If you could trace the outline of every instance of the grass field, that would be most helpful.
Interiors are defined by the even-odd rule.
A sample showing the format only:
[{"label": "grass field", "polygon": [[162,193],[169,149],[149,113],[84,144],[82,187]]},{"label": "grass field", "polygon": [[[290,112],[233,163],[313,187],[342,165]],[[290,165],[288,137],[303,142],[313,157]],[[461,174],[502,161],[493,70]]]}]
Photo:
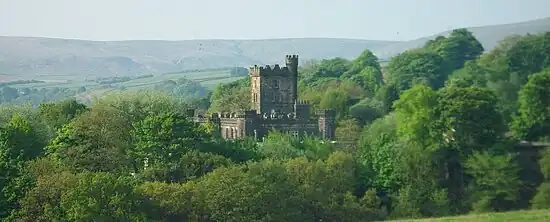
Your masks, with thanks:
[{"label": "grass field", "polygon": [[530,211],[519,211],[503,213],[476,214],[462,216],[452,217],[432,218],[428,219],[406,220],[399,220],[395,222],[453,222],[457,221],[464,222],[550,222],[550,210],[532,210]]},{"label": "grass field", "polygon": [[9,87],[18,88],[51,88],[55,87],[64,88],[70,88],[75,89],[81,87],[85,87],[88,91],[76,97],[87,97],[99,95],[104,93],[123,88],[132,91],[142,89],[153,88],[154,85],[167,80],[176,80],[181,78],[185,78],[196,81],[208,88],[213,89],[216,85],[233,81],[243,78],[244,77],[239,77],[231,76],[229,70],[221,70],[219,71],[208,71],[186,72],[160,74],[145,78],[139,78],[124,82],[108,84],[101,84],[90,81],[86,81],[86,79],[93,79],[97,78],[92,76],[56,75],[40,75],[18,76],[17,79],[30,80],[39,80],[45,82],[39,83],[34,83],[11,85]]},{"label": "grass field", "polygon": [[191,72],[168,73],[146,76],[142,76],[139,78],[134,77],[129,81],[114,83],[107,83],[101,84],[91,80],[96,80],[99,76],[70,75],[0,75],[0,81],[31,80],[43,81],[44,82],[20,84],[11,84],[9,87],[21,89],[23,88],[36,89],[50,89],[55,87],[75,90],[85,86],[86,91],[76,94],[75,98],[80,101],[91,101],[95,98],[100,97],[108,93],[120,91],[137,91],[143,89],[153,89],[155,85],[168,80],[176,80],[182,78],[196,81],[205,87],[211,89],[215,88],[218,84],[232,82],[244,78],[244,76],[231,76],[230,68],[226,70],[208,70]]}]

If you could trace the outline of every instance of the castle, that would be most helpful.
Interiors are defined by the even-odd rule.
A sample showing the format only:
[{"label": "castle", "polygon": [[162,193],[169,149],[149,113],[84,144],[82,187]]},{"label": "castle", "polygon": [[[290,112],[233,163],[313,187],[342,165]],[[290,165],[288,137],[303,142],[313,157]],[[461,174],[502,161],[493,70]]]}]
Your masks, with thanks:
[{"label": "castle", "polygon": [[268,134],[270,130],[275,130],[289,133],[296,137],[301,137],[307,135],[316,136],[324,140],[334,140],[335,134],[336,123],[334,110],[324,110],[315,115],[311,115],[310,105],[307,102],[298,100],[298,55],[286,55],[286,67],[281,67],[278,65],[261,67],[256,65],[249,68],[251,103],[251,109],[238,113],[215,113],[210,116],[203,116],[194,110],[189,110],[195,121],[201,123],[212,123],[224,139],[235,139],[245,137],[253,137],[261,141]]}]

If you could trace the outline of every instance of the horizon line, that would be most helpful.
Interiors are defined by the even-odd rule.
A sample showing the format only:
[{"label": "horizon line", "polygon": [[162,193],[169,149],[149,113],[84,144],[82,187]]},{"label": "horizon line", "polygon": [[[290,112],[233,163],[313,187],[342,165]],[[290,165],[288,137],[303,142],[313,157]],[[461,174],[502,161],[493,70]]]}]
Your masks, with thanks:
[{"label": "horizon line", "polygon": [[[141,41],[157,41],[172,42],[195,41],[254,41],[277,40],[307,39],[335,39],[344,40],[367,41],[390,42],[403,42],[412,41],[441,34],[452,31],[452,30],[461,29],[461,28],[454,28],[423,36],[411,39],[401,40],[394,40],[372,39],[359,38],[347,37],[284,37],[262,38],[213,38],[209,39],[205,38],[193,39],[167,40],[169,39],[130,39],[108,40],[103,39],[101,40],[95,40],[83,38],[56,37],[54,36],[30,36],[8,35],[0,35],[0,38],[42,38],[46,39],[69,40],[77,41],[100,42],[118,42]],[[467,27],[462,27],[462,28],[471,29],[487,27],[509,25],[514,25],[536,21],[541,20],[550,19],[550,17],[542,17],[528,20],[509,23],[504,23],[488,25],[483,25]]]}]

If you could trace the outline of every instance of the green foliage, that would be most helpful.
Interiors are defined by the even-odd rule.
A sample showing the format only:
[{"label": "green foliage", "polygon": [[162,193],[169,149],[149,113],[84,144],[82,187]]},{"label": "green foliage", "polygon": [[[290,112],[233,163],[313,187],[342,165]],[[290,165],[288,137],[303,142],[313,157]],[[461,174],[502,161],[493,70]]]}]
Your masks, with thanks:
[{"label": "green foliage", "polygon": [[53,130],[57,130],[61,128],[61,127],[69,122],[78,115],[83,112],[87,110],[86,105],[79,103],[74,100],[67,100],[53,103],[43,103],[38,106],[38,113],[41,119],[43,119]]},{"label": "green foliage", "polygon": [[396,86],[401,91],[408,89],[419,83],[426,84],[436,89],[442,87],[447,77],[441,73],[445,73],[444,65],[444,61],[442,57],[436,53],[425,49],[416,49],[414,50],[410,50],[392,58],[387,67],[387,82]]},{"label": "green foliage", "polygon": [[482,88],[487,86],[487,79],[490,75],[490,70],[484,67],[479,65],[477,61],[467,61],[464,65],[464,67],[455,71],[449,78],[448,85],[454,85],[460,87],[464,87],[471,86],[478,87]]},{"label": "green foliage", "polygon": [[513,158],[510,154],[504,155],[493,155],[486,152],[476,152],[465,162],[466,171],[473,179],[472,187],[473,203],[473,212],[480,212],[500,211],[513,209],[513,203],[517,200],[521,183],[519,179],[519,166],[514,162]]},{"label": "green foliage", "polygon": [[396,172],[400,159],[401,154],[403,147],[397,136],[395,115],[389,115],[375,121],[362,132],[358,146],[358,153],[359,163],[365,166],[366,169],[372,170],[373,175],[370,175],[373,185],[377,188],[390,191],[394,191],[398,190],[400,185],[399,176]]},{"label": "green foliage", "polygon": [[313,160],[326,159],[333,150],[333,147],[329,144],[311,137],[300,138],[296,138],[289,134],[271,131],[259,148],[259,151],[266,157],[282,160],[283,159],[289,159],[303,156]]},{"label": "green foliage", "polygon": [[24,162],[31,160],[43,155],[44,151],[43,148],[44,144],[37,135],[29,122],[19,115],[14,115],[8,123],[4,127],[0,128],[0,218],[7,217],[13,209],[17,209],[17,202],[31,185],[24,177]]},{"label": "green foliage", "polygon": [[195,123],[190,120],[184,114],[177,112],[169,112],[167,113],[153,114],[146,117],[142,120],[134,123],[130,133],[135,144],[131,154],[137,166],[141,166],[140,162],[146,162],[151,165],[160,164],[167,164],[168,166],[180,160],[185,152],[192,149],[197,149],[209,140],[209,135],[201,128],[197,127]]},{"label": "green foliage", "polygon": [[212,94],[211,101],[210,112],[231,112],[243,110],[246,110],[250,108],[250,93],[248,87],[250,86],[250,82],[249,78],[243,78],[242,80],[236,81],[231,83],[218,85],[214,90]]},{"label": "green foliage", "polygon": [[233,165],[232,161],[222,156],[210,153],[201,152],[194,150],[193,151],[185,152],[178,161],[164,162],[153,164],[149,164],[139,175],[142,180],[150,181],[171,182],[184,182],[198,178],[220,167],[226,167]]},{"label": "green foliage", "polygon": [[461,68],[464,65],[466,61],[474,60],[483,53],[484,49],[480,42],[475,38],[471,32],[466,29],[457,29],[452,31],[448,37],[439,37],[434,40],[429,41],[426,47],[436,52],[445,60],[447,72]]},{"label": "green foliage", "polygon": [[541,184],[537,190],[537,193],[533,198],[531,202],[532,206],[532,208],[537,209],[546,209],[550,208],[550,182],[545,182]]},{"label": "green foliage", "polygon": [[[181,78],[176,80],[167,80],[154,86],[154,89],[160,91],[169,93],[184,102],[190,102],[198,100],[204,97],[207,97],[210,91],[199,83],[200,82],[190,80],[185,78]],[[202,103],[201,106],[205,106]]]},{"label": "green foliage", "polygon": [[144,210],[150,215],[150,219],[156,221],[198,221],[198,219],[194,213],[194,206],[192,200],[194,194],[193,191],[193,184],[164,183],[158,182],[146,182],[141,184],[136,188],[136,192],[141,196],[149,200],[147,205],[151,208]]},{"label": "green foliage", "polygon": [[69,88],[51,87],[53,88],[13,88],[8,86],[4,86],[0,88],[0,104],[25,104],[29,103],[34,105],[38,105],[43,102],[47,102],[67,99],[76,95],[76,90]]},{"label": "green foliage", "polygon": [[547,148],[543,151],[542,152],[541,159],[539,160],[540,170],[545,180],[550,180],[550,149]]},{"label": "green foliage", "polygon": [[380,117],[384,116],[385,113],[383,109],[383,103],[378,100],[366,98],[349,108],[349,115],[356,120],[362,125],[367,125],[371,123]]},{"label": "green foliage", "polygon": [[66,213],[66,218],[71,221],[115,221],[119,220],[126,221],[147,221],[145,213],[140,213],[139,208],[142,201],[134,191],[135,181],[133,178],[126,176],[116,176],[109,173],[85,173],[78,176],[78,179],[72,188],[63,194],[60,201],[61,207]]},{"label": "green foliage", "polygon": [[132,168],[131,159],[126,155],[131,145],[131,139],[127,133],[131,128],[116,109],[110,108],[96,108],[79,116],[60,130],[58,136],[52,140],[46,149],[49,154],[53,158],[60,164],[77,172],[89,171],[94,172],[101,172],[124,171]]},{"label": "green foliage", "polygon": [[512,128],[517,138],[521,139],[530,140],[547,139],[550,134],[546,133],[550,130],[550,112],[548,111],[550,107],[550,101],[548,96],[550,92],[550,69],[534,74],[530,77],[528,81],[519,92],[518,109],[518,115],[514,117],[514,120]]}]

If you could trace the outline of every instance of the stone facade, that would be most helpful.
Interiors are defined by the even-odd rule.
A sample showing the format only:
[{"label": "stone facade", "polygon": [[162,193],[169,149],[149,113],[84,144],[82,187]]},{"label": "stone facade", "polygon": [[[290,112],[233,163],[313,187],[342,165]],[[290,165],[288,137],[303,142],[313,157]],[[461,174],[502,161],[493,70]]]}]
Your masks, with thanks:
[{"label": "stone facade", "polygon": [[215,113],[208,116],[203,115],[191,109],[189,114],[198,122],[203,123],[212,123],[224,139],[235,139],[247,136],[260,140],[267,135],[270,130],[276,130],[286,132],[298,137],[309,135],[316,136],[324,140],[334,140],[336,124],[335,115],[335,111],[331,110],[323,110],[315,115],[311,115],[310,106],[307,102],[298,100],[298,55],[286,55],[286,67],[281,67],[278,65],[261,67],[255,66],[249,68],[251,101],[251,109],[240,113]]}]

